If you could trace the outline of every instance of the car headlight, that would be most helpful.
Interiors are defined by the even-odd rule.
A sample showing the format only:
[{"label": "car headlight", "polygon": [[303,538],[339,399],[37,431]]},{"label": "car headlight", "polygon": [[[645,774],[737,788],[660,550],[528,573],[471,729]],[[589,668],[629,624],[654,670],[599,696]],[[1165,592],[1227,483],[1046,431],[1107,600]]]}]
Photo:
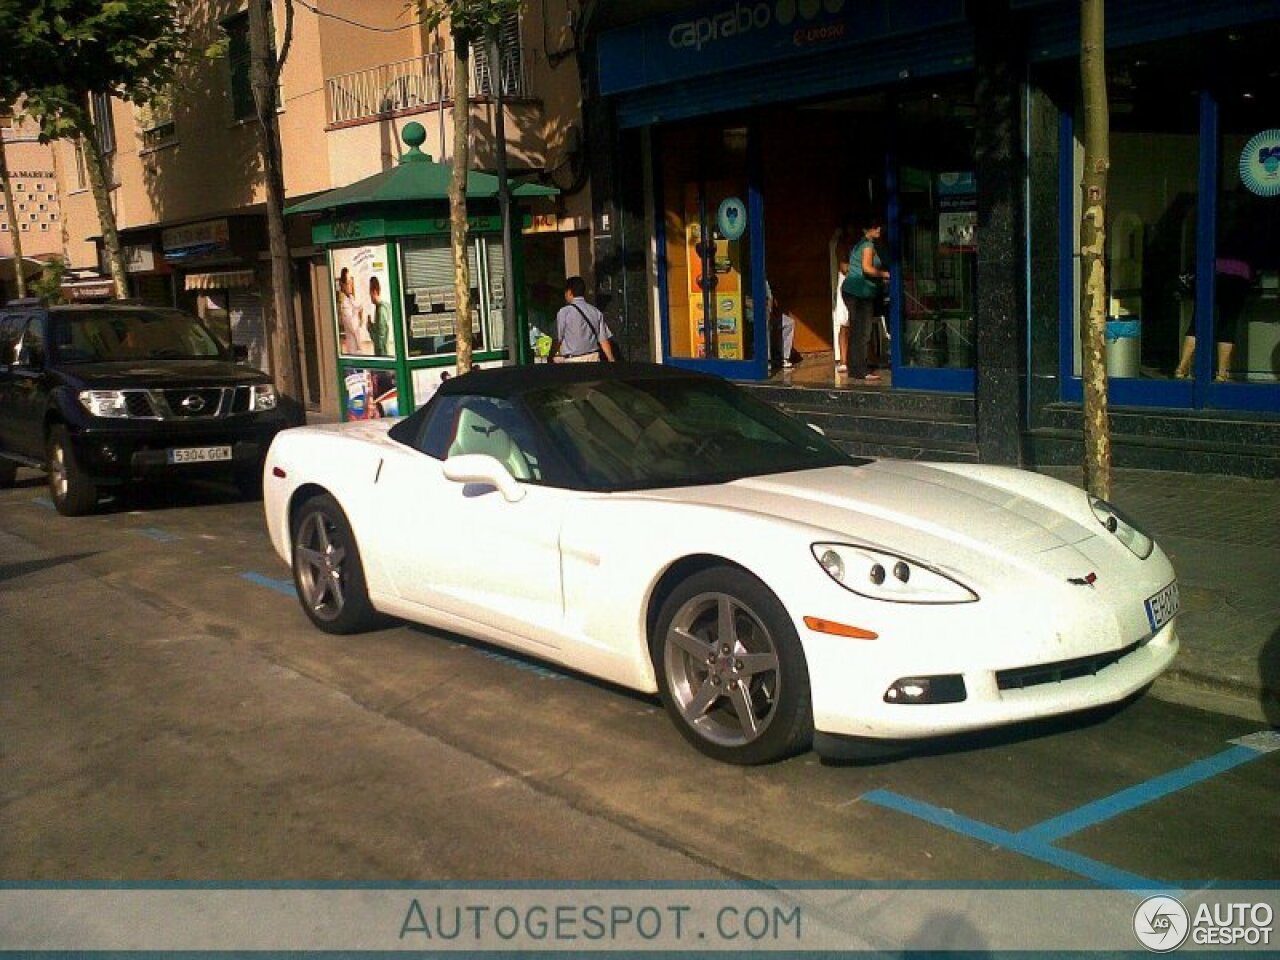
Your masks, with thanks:
[{"label": "car headlight", "polygon": [[1093,495],[1089,495],[1089,502],[1094,515],[1103,526],[1113,534],[1137,557],[1144,560],[1150,556],[1154,548],[1154,540],[1137,528],[1135,524],[1113,505],[1106,501]]},{"label": "car headlight", "polygon": [[78,393],[78,398],[83,407],[92,415],[96,417],[113,418],[121,418],[129,416],[124,392],[115,390],[85,390]]},{"label": "car headlight", "polygon": [[918,561],[859,545],[831,543],[816,543],[811,548],[814,557],[826,573],[841,586],[859,595],[873,599],[908,603],[935,604],[967,603],[977,601],[979,597],[968,588]]},{"label": "car headlight", "polygon": [[251,411],[263,411],[275,409],[277,405],[277,396],[273,385],[267,384],[253,385]]}]

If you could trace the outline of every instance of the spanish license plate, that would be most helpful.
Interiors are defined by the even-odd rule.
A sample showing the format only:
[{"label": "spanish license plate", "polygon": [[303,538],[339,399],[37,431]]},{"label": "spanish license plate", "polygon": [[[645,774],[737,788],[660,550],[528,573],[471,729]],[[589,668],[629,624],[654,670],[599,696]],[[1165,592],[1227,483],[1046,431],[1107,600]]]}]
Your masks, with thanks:
[{"label": "spanish license plate", "polygon": [[1177,582],[1175,581],[1145,600],[1145,608],[1149,623],[1153,632],[1158,630],[1167,623],[1179,612],[1179,596]]},{"label": "spanish license plate", "polygon": [[181,448],[168,449],[168,463],[173,464],[213,462],[232,460],[232,446],[227,445],[223,446],[216,446]]}]

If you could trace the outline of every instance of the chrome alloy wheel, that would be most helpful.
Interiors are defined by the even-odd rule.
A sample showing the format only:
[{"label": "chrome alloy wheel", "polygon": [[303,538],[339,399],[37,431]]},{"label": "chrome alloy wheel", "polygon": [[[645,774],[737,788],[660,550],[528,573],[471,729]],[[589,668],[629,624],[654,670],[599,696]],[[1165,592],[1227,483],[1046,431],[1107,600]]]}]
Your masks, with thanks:
[{"label": "chrome alloy wheel", "polygon": [[726,747],[741,747],[762,737],[775,715],[781,688],[778,653],[772,635],[759,616],[739,599],[726,593],[710,592],[693,596],[682,605],[672,619],[666,635],[665,668],[672,700],[689,727],[709,742]]},{"label": "chrome alloy wheel", "polygon": [[305,516],[297,530],[294,547],[298,583],[303,601],[316,618],[326,621],[336,620],[342,613],[346,604],[347,578],[345,563],[348,553],[346,545],[342,543],[336,524],[324,511],[314,510]]}]

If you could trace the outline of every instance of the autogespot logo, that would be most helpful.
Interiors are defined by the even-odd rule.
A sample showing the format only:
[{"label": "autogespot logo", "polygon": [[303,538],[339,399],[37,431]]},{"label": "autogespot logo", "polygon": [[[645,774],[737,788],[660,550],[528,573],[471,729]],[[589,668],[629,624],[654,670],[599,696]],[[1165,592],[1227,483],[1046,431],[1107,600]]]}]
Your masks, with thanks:
[{"label": "autogespot logo", "polygon": [[737,2],[719,12],[690,20],[678,22],[669,30],[668,41],[672,48],[701,50],[711,43],[765,28],[775,22],[784,27],[799,21],[811,21],[824,11],[828,14],[840,13],[847,0],[778,0],[772,4],[761,2]]},{"label": "autogespot logo", "polygon": [[1178,900],[1168,896],[1154,896],[1146,899],[1138,906],[1133,919],[1134,934],[1142,945],[1153,952],[1164,953],[1177,949],[1186,940],[1190,925],[1190,918],[1185,908]]}]

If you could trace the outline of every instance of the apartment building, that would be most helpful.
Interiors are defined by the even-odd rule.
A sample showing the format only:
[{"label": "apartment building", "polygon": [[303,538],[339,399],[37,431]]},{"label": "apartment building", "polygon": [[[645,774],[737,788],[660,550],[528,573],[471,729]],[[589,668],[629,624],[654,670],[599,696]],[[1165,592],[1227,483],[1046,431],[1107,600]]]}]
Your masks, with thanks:
[{"label": "apartment building", "polygon": [[[249,75],[249,18],[244,0],[194,0],[188,5],[194,51],[214,50],[214,55],[194,55],[184,64],[168,98],[144,110],[116,99],[95,104],[101,146],[109,159],[113,203],[126,258],[132,296],[157,304],[174,304],[195,311],[236,343],[248,347],[252,361],[268,371],[278,362],[269,352],[265,316],[271,308],[264,178]],[[425,28],[402,0],[293,0],[293,39],[281,77],[279,119],[288,205],[393,167],[404,149],[399,136],[404,125],[415,120],[429,132],[423,149],[443,164],[451,161],[454,77],[450,35]],[[559,185],[562,194],[535,210],[524,244],[530,308],[537,315],[559,299],[565,275],[589,272],[590,192],[580,173],[580,85],[570,0],[531,4],[503,25],[499,64],[484,51],[471,52],[471,169],[495,171],[496,87],[502,85],[508,165],[512,177]],[[333,283],[325,257],[311,242],[309,219],[295,216],[288,224],[305,400],[308,409],[334,415],[339,405]],[[63,199],[71,244],[95,240],[99,232],[91,196],[75,182],[75,144],[58,144]],[[284,37],[286,3],[273,4],[274,37]]]},{"label": "apartment building", "polygon": [[[63,211],[65,197],[58,167],[58,155],[50,145],[40,143],[36,124],[27,117],[0,116],[0,134],[4,142],[16,228],[24,262],[22,269],[28,277],[37,276],[41,269],[40,262],[61,257],[74,267],[92,267],[97,260],[92,244],[72,244]],[[16,276],[15,247],[7,200],[0,194],[0,302],[16,294]]]}]

